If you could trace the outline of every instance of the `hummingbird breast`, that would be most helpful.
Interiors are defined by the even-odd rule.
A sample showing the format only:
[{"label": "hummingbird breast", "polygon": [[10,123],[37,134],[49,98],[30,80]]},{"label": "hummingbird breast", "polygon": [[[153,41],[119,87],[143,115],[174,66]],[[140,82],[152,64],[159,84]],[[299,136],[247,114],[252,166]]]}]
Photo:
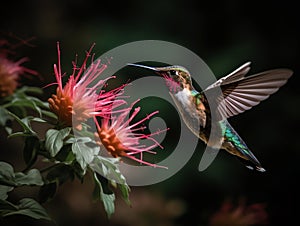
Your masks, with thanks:
[{"label": "hummingbird breast", "polygon": [[187,126],[194,134],[205,142],[207,142],[209,135],[210,129],[209,127],[207,131],[206,125],[206,122],[208,118],[204,108],[203,104],[195,99],[195,96],[191,95],[191,94],[190,90],[186,89],[181,90],[183,91],[179,91],[175,93],[170,93],[173,100],[184,122]]}]

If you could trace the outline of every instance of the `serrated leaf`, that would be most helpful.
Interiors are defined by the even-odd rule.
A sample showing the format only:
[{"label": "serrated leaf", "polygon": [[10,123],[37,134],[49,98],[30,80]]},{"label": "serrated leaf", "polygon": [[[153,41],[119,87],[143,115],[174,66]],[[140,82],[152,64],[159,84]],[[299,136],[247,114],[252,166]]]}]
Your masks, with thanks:
[{"label": "serrated leaf", "polygon": [[104,208],[109,218],[111,217],[111,216],[115,211],[115,207],[114,203],[115,199],[115,194],[105,194],[103,191],[102,185],[101,184],[97,177],[97,175],[94,171],[93,178],[94,176],[95,187],[93,193],[93,197],[99,200],[101,200],[104,206]]},{"label": "serrated leaf", "polygon": [[60,130],[53,129],[49,129],[46,133],[45,144],[46,151],[47,149],[52,157],[53,157],[60,151],[63,146],[64,142],[63,141],[70,133],[71,129],[72,128],[68,127]]},{"label": "serrated leaf", "polygon": [[14,215],[23,215],[28,216],[32,218],[37,219],[51,220],[51,219],[45,210],[39,203],[32,199],[28,198],[23,198],[25,199],[20,200],[19,205],[14,205],[7,201],[1,200],[0,201],[1,208],[2,207],[6,207],[6,209],[2,208],[1,209],[0,215],[4,217]]},{"label": "serrated leaf", "polygon": [[81,168],[85,171],[88,164],[90,164],[93,160],[95,156],[99,153],[99,146],[93,145],[95,146],[91,146],[87,144],[89,143],[93,144],[92,143],[90,138],[85,138],[83,139],[79,138],[81,139],[76,139],[76,140],[72,145],[72,151],[74,154],[78,163],[80,164]]}]

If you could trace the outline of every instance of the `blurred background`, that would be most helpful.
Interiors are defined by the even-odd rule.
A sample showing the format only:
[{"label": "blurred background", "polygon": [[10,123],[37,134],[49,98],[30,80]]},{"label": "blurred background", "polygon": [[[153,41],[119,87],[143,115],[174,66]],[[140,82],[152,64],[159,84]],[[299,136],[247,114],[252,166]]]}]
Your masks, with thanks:
[{"label": "blurred background", "polygon": [[[245,223],[239,225],[288,225],[299,221],[299,188],[298,184],[299,174],[299,125],[300,105],[299,81],[300,37],[298,12],[295,1],[265,2],[245,2],[234,0],[221,2],[177,1],[111,1],[77,0],[70,1],[48,0],[36,1],[12,1],[1,7],[0,20],[0,32],[5,35],[13,36],[25,40],[33,38],[28,45],[23,45],[18,49],[16,57],[27,57],[31,60],[25,63],[26,66],[39,72],[41,78],[26,80],[27,84],[41,87],[54,81],[53,64],[57,62],[56,45],[57,40],[61,43],[63,72],[71,73],[71,62],[77,53],[81,58],[93,42],[97,43],[94,52],[99,55],[115,47],[133,41],[154,39],[173,42],[189,49],[201,57],[218,77],[225,75],[247,61],[252,61],[252,73],[274,68],[283,67],[292,69],[294,74],[286,85],[268,99],[252,109],[229,120],[267,170],[264,174],[248,170],[234,158],[222,152],[205,172],[199,172],[197,168],[205,147],[201,141],[191,160],[177,174],[165,181],[154,185],[142,187],[132,187],[131,198],[133,207],[129,207],[117,196],[115,215],[108,222],[101,204],[95,204],[91,202],[92,187],[88,180],[82,185],[77,181],[67,184],[60,188],[59,194],[45,206],[59,225],[188,225],[212,225],[217,217],[240,217]],[[12,141],[6,141],[5,133],[1,132],[1,144],[0,159],[15,164],[21,164],[20,147]],[[25,217],[12,217],[3,220],[4,225],[21,225],[27,222],[33,225],[52,225],[43,221],[35,221]],[[172,135],[162,143],[167,150],[172,147]],[[176,122],[169,120],[168,126],[176,132]],[[45,89],[45,100],[49,97],[54,88]],[[167,116],[163,103],[156,106]],[[237,210],[244,210],[239,214],[232,214]]]}]

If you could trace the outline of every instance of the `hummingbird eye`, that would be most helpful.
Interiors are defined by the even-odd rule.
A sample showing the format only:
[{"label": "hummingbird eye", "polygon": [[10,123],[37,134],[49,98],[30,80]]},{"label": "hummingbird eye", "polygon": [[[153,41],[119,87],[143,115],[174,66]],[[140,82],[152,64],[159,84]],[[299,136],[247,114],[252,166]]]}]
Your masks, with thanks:
[{"label": "hummingbird eye", "polygon": [[170,75],[174,76],[177,75],[177,74],[175,70],[170,70],[169,74],[170,72]]}]

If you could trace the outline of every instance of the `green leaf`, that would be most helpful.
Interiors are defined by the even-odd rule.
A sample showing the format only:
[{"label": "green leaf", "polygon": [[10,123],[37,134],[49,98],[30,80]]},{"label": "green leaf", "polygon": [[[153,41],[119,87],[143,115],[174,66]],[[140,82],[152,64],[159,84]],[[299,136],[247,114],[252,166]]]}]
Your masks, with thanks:
[{"label": "green leaf", "polygon": [[6,123],[7,121],[12,119],[12,118],[8,113],[8,111],[4,108],[0,106],[0,126],[4,127],[5,125],[6,127]]},{"label": "green leaf", "polygon": [[34,118],[30,118],[30,121],[38,122],[43,123],[48,122],[43,119],[36,117],[32,117]]},{"label": "green leaf", "polygon": [[21,137],[25,137],[34,136],[32,134],[21,132],[14,132],[16,133],[11,133],[8,137],[8,138]]},{"label": "green leaf", "polygon": [[75,179],[74,178],[74,174],[73,169],[71,166],[63,164],[57,164],[48,172],[47,177],[46,177],[48,181],[53,182],[55,181],[59,182],[59,185],[63,184],[65,182],[70,179],[71,180]]},{"label": "green leaf", "polygon": [[39,140],[37,137],[33,136],[30,136],[25,138],[25,143],[23,151],[23,157],[26,164],[28,166],[32,165],[36,160],[37,158],[37,153],[39,149],[40,145]]},{"label": "green leaf", "polygon": [[86,170],[83,170],[79,163],[76,161],[75,160],[72,164],[73,169],[76,176],[82,183],[84,178],[84,177],[86,173]]},{"label": "green leaf", "polygon": [[15,210],[18,208],[16,205],[15,205],[9,202],[10,201],[2,200],[0,198],[0,216],[4,216],[3,212],[4,213],[8,211]]},{"label": "green leaf", "polygon": [[46,110],[41,110],[42,114],[49,117],[50,118],[57,119],[56,113],[55,115],[53,112]]},{"label": "green leaf", "polygon": [[7,126],[5,128],[6,132],[10,135],[12,132],[12,128],[11,128]]},{"label": "green leaf", "polygon": [[97,199],[97,200],[101,200],[104,206],[104,208],[109,218],[111,217],[111,216],[115,211],[115,203],[114,205],[115,198],[115,194],[104,194],[102,186],[98,178],[96,173],[94,171],[93,178],[94,176],[95,187],[93,193],[93,197]]},{"label": "green leaf", "polygon": [[17,93],[25,93],[40,94],[38,95],[43,94],[43,89],[36,87],[23,86],[23,87],[17,90]]},{"label": "green leaf", "polygon": [[92,170],[98,173],[112,182],[114,182],[118,183],[118,186],[121,192],[122,197],[127,204],[130,205],[129,195],[130,189],[123,174],[120,171],[117,164],[119,160],[115,158],[106,158],[101,156],[97,156],[89,166]]},{"label": "green leaf", "polygon": [[44,108],[48,109],[49,107],[47,106],[49,106],[47,102],[43,102],[43,101],[35,97],[27,97],[27,99],[33,103],[33,110],[35,110],[40,116],[41,118],[42,114],[42,108]]},{"label": "green leaf", "polygon": [[53,157],[60,151],[63,146],[64,142],[62,141],[70,134],[71,128],[69,127],[59,130],[53,129],[49,129],[46,134],[45,144],[45,148],[49,151],[52,157]]},{"label": "green leaf", "polygon": [[[110,181],[106,178],[99,174],[95,172],[93,173],[96,173],[97,178],[101,184],[102,185],[102,189],[103,193],[108,194],[112,194],[114,193],[112,189],[113,185],[112,187],[111,181]],[[96,201],[98,198],[98,196],[93,196],[93,197]]]},{"label": "green leaf", "polygon": [[41,109],[37,106],[35,102],[30,100],[31,99],[22,99],[16,98],[11,102],[11,106],[23,107],[27,107],[32,109],[38,112],[41,117]]},{"label": "green leaf", "polygon": [[131,203],[129,197],[130,187],[126,184],[118,184],[119,189],[120,189],[123,200],[129,205],[131,205]]},{"label": "green leaf", "polygon": [[18,172],[19,173],[14,173],[13,167],[9,164],[4,162],[0,162],[0,183],[1,185],[12,186],[32,185],[36,185],[40,186],[43,185],[43,181],[39,171],[36,169],[32,169],[26,173]]},{"label": "green leaf", "polygon": [[70,144],[65,144],[61,149],[57,155],[56,154],[55,159],[59,161],[59,162],[63,162],[63,163],[68,165],[72,164],[75,159],[75,156],[72,151],[72,145]]},{"label": "green leaf", "polygon": [[[32,130],[30,123],[30,122],[33,118],[32,116],[26,117],[22,119],[21,119],[16,115],[11,112],[8,112],[8,114],[14,118],[22,127],[24,131],[23,132],[24,135],[34,135],[35,137],[36,133]],[[12,134],[8,137],[10,137],[14,134]]]},{"label": "green leaf", "polygon": [[15,174],[15,183],[17,186],[26,185],[33,185],[42,186],[44,183],[40,173],[39,170],[35,169],[31,169],[25,174],[21,172],[19,172]]},{"label": "green leaf", "polygon": [[2,185],[0,185],[0,199],[2,200],[6,200],[8,196],[7,193],[13,190],[13,187]]},{"label": "green leaf", "polygon": [[93,144],[91,139],[87,137],[83,137],[85,138],[76,139],[74,143],[72,145],[72,152],[75,154],[77,162],[80,164],[81,168],[85,171],[87,166],[88,165],[92,162],[94,158],[99,152],[99,146],[94,144]]},{"label": "green leaf", "polygon": [[0,162],[0,185],[14,186],[15,184],[13,180],[14,176],[14,172],[13,167],[9,164],[5,162]]},{"label": "green leaf", "polygon": [[3,179],[8,179],[14,177],[14,171],[13,167],[9,164],[5,162],[0,162],[0,181],[3,177]]},{"label": "green leaf", "polygon": [[112,180],[119,184],[127,184],[126,181],[125,177],[123,175],[120,171],[117,164],[119,161],[119,159],[115,158],[108,158],[97,155],[94,159],[93,162],[90,163],[90,168],[98,173],[103,176],[110,180]]},{"label": "green leaf", "polygon": [[31,94],[39,94],[39,95],[43,93],[42,89],[35,87],[21,87],[23,88],[17,90],[13,95],[10,102],[7,106],[9,107],[26,108],[30,108],[36,111],[40,116],[41,118],[42,114],[42,109],[46,108],[47,109],[49,108],[48,103],[44,102],[38,98],[30,95],[28,95],[28,93]]},{"label": "green leaf", "polygon": [[11,112],[16,115],[20,118],[23,118],[27,116],[27,112],[25,107],[19,106],[10,106],[9,105],[8,110]]},{"label": "green leaf", "polygon": [[17,116],[10,112],[9,114],[13,114],[16,120],[23,128],[23,132],[16,132],[9,135],[8,138],[10,138],[20,136],[26,136],[24,137],[33,136],[37,136],[36,132],[32,130],[31,125],[31,123],[32,121],[37,122],[46,122],[46,121],[40,118],[32,117],[33,116],[28,116],[24,118],[21,119]]},{"label": "green leaf", "polygon": [[60,163],[53,166],[46,176],[48,183],[41,187],[41,188],[39,192],[39,198],[40,202],[44,202],[48,201],[54,197],[57,191],[58,187],[64,183],[68,180],[73,180],[74,178],[74,171],[72,167],[73,166],[62,164],[64,163]]},{"label": "green leaf", "polygon": [[37,219],[51,220],[51,219],[45,210],[39,203],[32,199],[28,198],[23,198],[25,199],[20,200],[20,204],[18,206],[14,205],[7,201],[1,200],[0,201],[0,206],[1,206],[0,210],[0,214],[4,217],[10,216],[13,215],[23,215],[28,216],[32,218]]}]

